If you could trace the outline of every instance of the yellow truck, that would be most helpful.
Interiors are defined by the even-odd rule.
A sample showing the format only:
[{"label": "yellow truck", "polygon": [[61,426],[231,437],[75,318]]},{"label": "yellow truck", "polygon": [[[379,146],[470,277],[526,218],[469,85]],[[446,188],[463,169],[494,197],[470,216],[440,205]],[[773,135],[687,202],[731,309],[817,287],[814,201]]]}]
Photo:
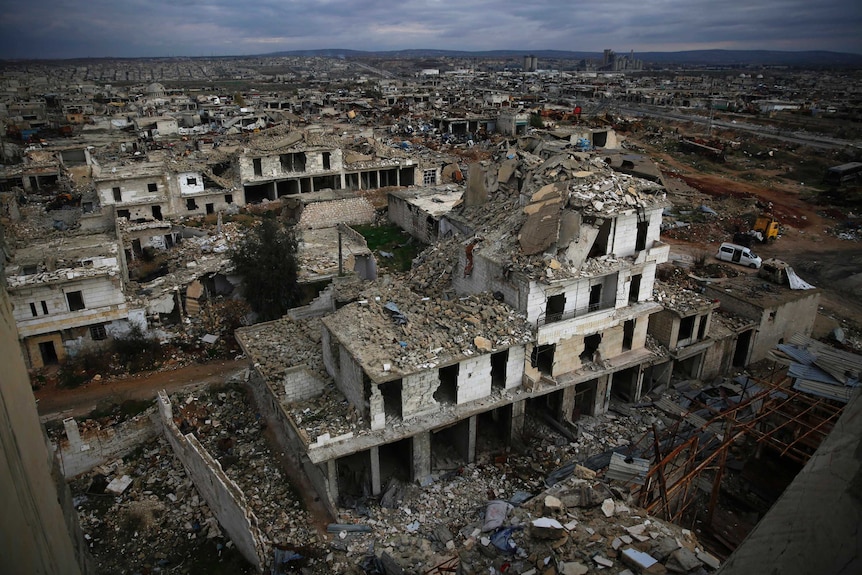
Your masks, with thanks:
[{"label": "yellow truck", "polygon": [[760,233],[760,241],[765,242],[769,240],[774,240],[777,238],[779,231],[779,226],[778,222],[774,217],[767,215],[761,215],[756,220],[756,221],[752,231]]}]

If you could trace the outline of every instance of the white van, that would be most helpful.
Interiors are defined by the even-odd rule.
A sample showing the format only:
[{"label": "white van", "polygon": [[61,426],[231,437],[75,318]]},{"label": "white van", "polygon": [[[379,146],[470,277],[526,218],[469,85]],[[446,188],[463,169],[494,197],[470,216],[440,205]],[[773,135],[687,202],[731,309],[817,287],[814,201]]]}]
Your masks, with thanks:
[{"label": "white van", "polygon": [[726,242],[721,244],[720,248],[716,254],[716,258],[723,261],[727,261],[747,266],[751,268],[758,269],[761,267],[762,259],[756,255],[747,247]]}]

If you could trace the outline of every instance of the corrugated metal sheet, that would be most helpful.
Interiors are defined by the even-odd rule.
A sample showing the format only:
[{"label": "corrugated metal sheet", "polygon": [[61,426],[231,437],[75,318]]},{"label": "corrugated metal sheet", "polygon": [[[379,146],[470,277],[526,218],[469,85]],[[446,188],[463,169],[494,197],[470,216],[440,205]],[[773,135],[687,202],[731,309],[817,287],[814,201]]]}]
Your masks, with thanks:
[{"label": "corrugated metal sheet", "polygon": [[793,345],[787,344],[779,344],[778,349],[795,361],[808,365],[812,365],[816,360],[816,356],[808,351],[807,349]]},{"label": "corrugated metal sheet", "polygon": [[854,388],[840,385],[832,385],[810,380],[798,379],[793,383],[793,388],[802,392],[842,402],[847,403],[854,393]]},{"label": "corrugated metal sheet", "polygon": [[838,381],[830,375],[814,365],[806,365],[795,363],[788,368],[788,375],[793,378],[815,381],[820,383],[843,387],[843,383]]},{"label": "corrugated metal sheet", "polygon": [[611,457],[611,460],[607,471],[605,477],[629,483],[634,483],[642,486],[646,480],[646,475],[650,467],[650,461],[646,459],[634,458],[627,458],[622,454],[614,452]]}]

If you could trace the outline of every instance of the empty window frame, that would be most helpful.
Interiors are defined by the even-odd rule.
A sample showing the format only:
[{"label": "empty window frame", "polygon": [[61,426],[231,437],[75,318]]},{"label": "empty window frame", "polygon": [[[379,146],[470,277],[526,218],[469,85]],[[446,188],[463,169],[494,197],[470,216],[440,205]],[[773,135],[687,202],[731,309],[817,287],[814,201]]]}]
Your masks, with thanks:
[{"label": "empty window frame", "polygon": [[121,188],[119,187],[113,187],[112,190],[114,202],[121,202],[122,200],[122,195]]},{"label": "empty window frame", "polygon": [[147,187],[149,193],[154,193],[158,192],[158,184],[156,183],[149,183],[148,182]]},{"label": "empty window frame", "polygon": [[694,332],[694,328],[695,320],[696,316],[689,316],[681,319],[679,331],[678,341],[686,340],[691,338]]},{"label": "empty window frame", "polygon": [[423,185],[436,185],[436,170],[434,169],[423,170]]},{"label": "empty window frame", "polygon": [[74,291],[70,292],[67,292],[66,295],[68,305],[70,311],[76,311],[80,310],[85,309],[85,306],[81,291]]}]

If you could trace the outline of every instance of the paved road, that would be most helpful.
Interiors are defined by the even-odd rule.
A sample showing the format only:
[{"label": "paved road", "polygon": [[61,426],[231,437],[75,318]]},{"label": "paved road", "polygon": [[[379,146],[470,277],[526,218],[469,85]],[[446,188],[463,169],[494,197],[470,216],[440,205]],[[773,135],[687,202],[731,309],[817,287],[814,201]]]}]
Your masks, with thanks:
[{"label": "paved road", "polygon": [[[744,122],[712,119],[713,125],[738,131],[753,133],[762,137],[824,149],[839,149],[847,147],[862,149],[862,142],[858,141],[844,140],[821,135],[802,132],[793,132],[779,131],[772,127],[755,125]],[[677,121],[685,121],[709,125],[709,118],[701,115],[689,114],[677,109],[655,107],[651,106],[626,104],[625,106],[616,106],[617,110],[622,113],[634,116],[648,116]]]}]

